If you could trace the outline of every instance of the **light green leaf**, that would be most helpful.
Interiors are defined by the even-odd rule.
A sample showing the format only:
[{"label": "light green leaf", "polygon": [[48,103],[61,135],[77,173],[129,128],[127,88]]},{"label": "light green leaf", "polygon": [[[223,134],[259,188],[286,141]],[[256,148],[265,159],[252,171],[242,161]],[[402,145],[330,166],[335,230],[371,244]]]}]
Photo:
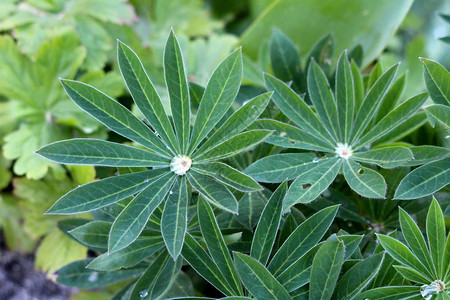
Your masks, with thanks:
[{"label": "light green leaf", "polygon": [[231,167],[223,163],[219,162],[210,162],[205,164],[195,165],[192,169],[202,174],[210,176],[221,182],[230,186],[240,191],[245,192],[251,192],[255,191],[262,190],[262,187],[254,180],[250,177]]},{"label": "light green leaf", "polygon": [[369,91],[365,97],[357,113],[354,121],[350,140],[351,144],[358,139],[370,123],[376,112],[393,79],[397,71],[399,65],[397,64],[392,67],[385,72],[383,74],[376,82]]},{"label": "light green leaf", "polygon": [[242,152],[250,150],[263,141],[272,134],[272,131],[266,130],[251,130],[237,135],[223,142],[212,148],[203,154],[193,157],[194,163],[200,163],[213,160],[218,160],[233,156]]},{"label": "light green leaf", "polygon": [[422,284],[427,284],[431,283],[427,280],[427,278],[417,271],[411,268],[403,266],[393,265],[394,269],[402,276],[407,280]]},{"label": "light green leaf", "polygon": [[283,202],[287,189],[287,182],[285,181],[275,191],[265,206],[260,216],[259,222],[254,234],[251,246],[250,256],[258,261],[263,265],[266,265],[270,256],[280,224],[282,211]]},{"label": "light green leaf", "polygon": [[315,108],[320,119],[329,133],[333,138],[336,143],[341,140],[339,129],[336,102],[335,100],[326,76],[314,60],[313,59],[308,69],[307,81],[309,96]]},{"label": "light green leaf", "polygon": [[87,265],[87,268],[99,271],[113,271],[134,266],[140,262],[158,251],[164,247],[164,240],[160,237],[154,237],[150,238],[139,238],[124,249],[111,253],[104,253],[97,257]]},{"label": "light green leaf", "polygon": [[259,182],[265,182],[272,183],[281,182],[285,180],[291,180],[296,178],[300,175],[316,165],[319,161],[315,154],[311,153],[286,153],[282,154],[277,154],[264,157],[250,165],[244,172]]},{"label": "light green leaf", "polygon": [[187,174],[189,182],[206,200],[210,202],[215,206],[232,213],[237,213],[238,209],[238,204],[236,199],[232,193],[223,185],[217,182],[213,179],[207,176],[205,176],[191,169]]},{"label": "light green leaf", "polygon": [[344,249],[343,242],[339,241],[336,235],[332,235],[320,248],[314,257],[311,269],[309,297],[311,299],[319,299],[324,300],[331,299],[340,271],[344,258]]},{"label": "light green leaf", "polygon": [[333,181],[336,177],[342,165],[342,160],[339,158],[329,158],[317,162],[314,167],[303,173],[298,174],[297,178],[291,185],[283,205],[283,210],[287,210],[291,206],[297,203],[309,203],[318,197]]},{"label": "light green leaf", "polygon": [[[228,118],[221,127],[196,150],[194,151],[193,156],[199,156],[207,151],[211,148],[225,141],[239,133],[253,123],[264,110],[269,102],[272,93],[268,92],[257,96],[250,100]],[[270,129],[268,128],[260,128],[263,129]]]},{"label": "light green leaf", "polygon": [[381,266],[384,259],[385,253],[381,252],[365,259],[357,263],[344,274],[337,285],[334,295],[334,299],[352,299],[362,291],[373,279],[377,274]]},{"label": "light green leaf", "polygon": [[73,214],[90,211],[106,206],[128,197],[140,191],[148,186],[164,174],[167,173],[167,169],[158,169],[154,170],[146,171],[111,177],[86,184],[74,189],[62,197],[48,210],[46,214]]},{"label": "light green leaf", "polygon": [[385,181],[383,177],[377,172],[369,168],[363,167],[359,164],[351,159],[344,161],[343,171],[345,179],[350,187],[357,193],[364,197],[371,198],[384,198],[386,193],[387,186]]},{"label": "light green leaf", "polygon": [[95,88],[89,85],[80,82],[69,80],[60,80],[63,86],[69,96],[77,105],[111,130],[156,152],[160,155],[170,158],[173,155],[167,149],[163,142],[141,121],[126,108],[122,105]]},{"label": "light green leaf", "polygon": [[45,146],[37,151],[37,153],[55,162],[64,164],[87,165],[107,166],[116,167],[140,167],[169,166],[170,160],[150,152],[133,147],[116,143],[95,139],[71,139],[53,143]]},{"label": "light green leaf", "polygon": [[450,105],[450,88],[449,84],[450,80],[450,73],[441,65],[435,61],[423,58],[420,58],[421,62],[423,63],[425,68],[424,75],[426,85],[431,97],[436,104]]},{"label": "light green leaf", "polygon": [[427,245],[426,246],[425,240],[420,230],[410,215],[404,210],[400,206],[399,213],[399,219],[402,232],[405,239],[408,245],[411,250],[415,255],[432,273],[437,275],[435,267],[432,262]]},{"label": "light green leaf", "polygon": [[443,265],[444,260],[446,237],[446,229],[444,217],[441,209],[439,204],[434,197],[433,200],[428,211],[426,223],[426,229],[428,241],[431,257],[438,275],[438,278],[443,278],[447,266]]},{"label": "light green leaf", "polygon": [[274,256],[268,266],[268,270],[276,277],[287,269],[287,267],[296,261],[317,244],[326,232],[333,221],[338,209],[338,206],[330,206],[318,212],[300,224],[292,234],[288,238],[279,249]]},{"label": "light green leaf", "polygon": [[329,134],[322,123],[311,109],[300,96],[295,93],[288,85],[276,78],[268,74],[265,74],[265,81],[267,89],[274,92],[272,99],[281,111],[292,121],[298,126],[310,134],[327,142],[332,146],[334,145],[332,137]]},{"label": "light green leaf", "polygon": [[378,239],[383,247],[389,254],[392,258],[402,264],[412,268],[420,272],[431,282],[431,278],[433,277],[431,273],[417,258],[404,244],[397,240],[391,237],[381,234],[377,234]]},{"label": "light green leaf", "polygon": [[450,106],[446,105],[435,104],[427,107],[424,109],[433,128],[436,120],[443,124],[448,130],[450,127]]},{"label": "light green leaf", "polygon": [[235,295],[234,289],[232,289],[222,273],[214,262],[210,257],[204,250],[200,244],[188,233],[186,234],[184,245],[182,251],[182,256],[197,273],[210,283],[221,292],[226,295]]},{"label": "light green leaf", "polygon": [[173,129],[170,123],[160,99],[140,60],[134,51],[126,45],[119,41],[118,42],[118,62],[121,73],[133,99],[139,109],[153,128],[170,147],[171,147],[172,151],[177,151],[179,148]]},{"label": "light green leaf", "polygon": [[249,292],[258,299],[287,300],[292,299],[284,288],[263,265],[254,259],[247,255],[235,252],[235,261],[238,272],[242,281]]},{"label": "light green leaf", "polygon": [[404,165],[404,163],[412,159],[413,158],[413,154],[408,148],[404,147],[396,146],[386,147],[361,152],[357,152],[352,155],[353,159],[360,162],[379,165],[380,167],[389,169]]},{"label": "light green leaf", "polygon": [[354,146],[355,151],[356,150],[367,144],[372,143],[385,135],[403,123],[415,113],[418,111],[427,98],[427,94],[425,92],[424,94],[420,94],[410,98],[393,110],[387,115],[364,135],[359,140],[355,141]]},{"label": "light green leaf", "polygon": [[178,176],[175,180],[175,182],[169,194],[165,203],[161,219],[161,231],[166,247],[173,259],[177,259],[182,249],[187,226],[188,194],[185,176]]},{"label": "light green leaf", "polygon": [[300,149],[330,152],[334,152],[334,148],[328,143],[319,138],[316,137],[297,127],[274,120],[266,119],[261,119],[255,121],[248,129],[265,129],[272,130],[275,132],[267,138],[264,142],[272,144],[280,147]]},{"label": "light green leaf", "polygon": [[201,198],[199,198],[198,205],[198,217],[201,230],[210,254],[215,263],[233,290],[238,295],[243,295],[243,291],[230,254],[213,212],[209,204]]},{"label": "light green leaf", "polygon": [[123,249],[137,239],[144,228],[153,212],[161,203],[170,189],[173,183],[175,174],[171,173],[167,173],[155,181],[131,200],[128,204],[117,217],[112,226],[111,229],[108,242],[108,252],[111,253]]},{"label": "light green leaf", "polygon": [[134,286],[129,299],[147,299],[145,300],[159,299],[169,288],[172,284],[182,265],[182,260],[181,258],[175,261],[171,259],[170,255],[166,252],[162,252],[141,276]]},{"label": "light green leaf", "polygon": [[420,198],[432,194],[449,184],[450,180],[450,158],[446,156],[446,158],[426,164],[414,170],[402,179],[395,193],[395,199],[404,199],[406,200]]},{"label": "light green leaf", "polygon": [[185,70],[183,56],[178,41],[172,29],[167,40],[164,52],[164,69],[165,79],[169,94],[173,121],[178,140],[179,141],[182,154],[186,154],[189,142],[190,126],[190,100],[189,96],[188,83]]},{"label": "light green leaf", "polygon": [[282,31],[276,29],[272,31],[270,43],[270,57],[272,69],[275,76],[285,82],[292,81],[295,86],[298,84],[298,79],[301,74],[301,70],[300,59],[298,52],[295,46],[292,42]]},{"label": "light green leaf", "polygon": [[355,109],[355,95],[353,79],[351,70],[350,65],[348,61],[347,51],[341,54],[337,64],[336,75],[336,84],[335,91],[337,107],[337,111],[339,120],[340,136],[340,141],[344,143],[348,143],[350,137]]},{"label": "light green leaf", "polygon": [[415,146],[408,148],[412,151],[414,159],[404,163],[405,166],[416,166],[428,163],[437,160],[442,159],[450,155],[450,149],[442,147],[427,145],[423,146]]},{"label": "light green leaf", "polygon": [[204,93],[202,97],[194,125],[192,131],[189,150],[191,155],[195,149],[221,119],[231,105],[235,98],[239,89],[243,74],[242,67],[242,54],[240,48],[229,55],[216,69],[209,80]]},{"label": "light green leaf", "polygon": [[390,286],[386,287],[381,287],[369,290],[364,292],[356,297],[355,300],[363,300],[367,299],[374,300],[396,300],[411,299],[420,294],[420,287],[416,286]]}]

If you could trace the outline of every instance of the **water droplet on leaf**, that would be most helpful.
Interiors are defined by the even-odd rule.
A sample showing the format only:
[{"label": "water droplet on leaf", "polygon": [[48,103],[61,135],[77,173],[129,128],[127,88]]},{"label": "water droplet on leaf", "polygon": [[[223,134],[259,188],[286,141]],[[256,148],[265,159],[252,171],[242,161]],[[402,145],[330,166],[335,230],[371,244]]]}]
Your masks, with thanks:
[{"label": "water droplet on leaf", "polygon": [[148,295],[148,291],[147,290],[143,290],[139,292],[139,296],[142,298],[146,297]]},{"label": "water droplet on leaf", "polygon": [[88,278],[88,280],[89,282],[93,282],[97,281],[98,277],[98,273],[96,272],[94,272],[90,274]]},{"label": "water droplet on leaf", "polygon": [[318,163],[319,162],[319,158],[315,157],[312,162],[314,163]]}]

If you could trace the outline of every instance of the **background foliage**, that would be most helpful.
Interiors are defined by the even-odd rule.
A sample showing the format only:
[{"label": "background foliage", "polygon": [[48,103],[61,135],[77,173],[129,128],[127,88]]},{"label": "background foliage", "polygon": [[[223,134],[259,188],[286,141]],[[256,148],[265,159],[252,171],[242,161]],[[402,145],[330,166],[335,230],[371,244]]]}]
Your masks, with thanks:
[{"label": "background foliage", "polygon": [[[450,31],[448,3],[440,0],[426,1],[346,1],[345,6],[332,1],[265,0],[229,1],[211,0],[140,1],[114,0],[5,0],[0,3],[0,232],[4,248],[36,255],[35,267],[50,274],[59,269],[58,281],[84,289],[103,288],[98,294],[125,300],[128,296],[150,299],[195,296],[216,297],[226,296],[286,299],[375,298],[420,296],[422,287],[432,297],[436,281],[448,282],[447,262],[440,258],[448,220],[448,120],[450,61],[448,38]],[[80,81],[91,85],[115,99],[141,119],[146,117],[133,100],[121,78],[120,51],[117,59],[117,38],[138,54],[172,123],[170,93],[167,89],[164,51],[171,27],[175,30],[183,57],[193,116],[198,113],[202,93],[215,69],[233,50],[242,45],[243,74],[236,87],[237,95],[221,123],[250,99],[264,110],[258,120],[246,130],[252,131],[275,130],[251,151],[226,158],[226,165],[252,176],[264,189],[254,192],[232,187],[229,197],[240,204],[226,210],[214,208],[192,183],[188,186],[185,216],[188,221],[184,243],[169,251],[178,261],[165,252],[160,230],[164,205],[157,207],[143,233],[131,245],[142,252],[133,258],[120,250],[106,260],[107,240],[99,237],[109,233],[111,224],[130,200],[126,199],[94,212],[69,216],[43,215],[61,196],[78,186],[112,176],[142,170],[81,165],[60,165],[33,153],[45,145],[69,138],[93,138],[137,146],[99,123],[77,107],[66,94],[58,78]],[[318,113],[318,122],[325,125],[324,132],[334,131],[324,104],[330,99],[326,89],[341,85],[335,74],[353,74],[355,113],[372,87],[378,86],[380,91],[373,106],[364,106],[374,118],[357,133],[362,137],[380,126],[384,117],[400,106],[412,110],[400,125],[397,116],[385,126],[390,132],[367,144],[352,144],[364,151],[353,161],[341,161],[345,170],[319,182],[315,175],[329,169],[327,158],[334,159],[334,147],[327,144],[327,138],[334,140],[341,132],[314,141],[315,147],[308,146],[299,130],[314,134],[282,106],[283,102],[304,100],[305,106]],[[285,215],[286,207],[279,206],[285,196],[294,193],[283,180],[298,180],[295,198],[303,198]],[[258,175],[262,166],[278,167],[290,162],[296,169],[271,178]],[[349,170],[359,171],[364,168],[365,178],[357,185],[350,179]],[[318,224],[319,232],[309,240],[303,234],[311,224]],[[300,243],[298,250],[286,261],[287,249]],[[83,273],[74,281],[67,280],[74,271]],[[275,91],[271,102],[267,102],[265,91]],[[93,230],[99,234],[94,240],[85,235]],[[439,235],[430,239],[430,228],[437,230]],[[328,275],[327,287],[320,279]],[[377,188],[369,192],[366,183]],[[263,275],[258,281],[252,274]],[[311,165],[297,168],[307,161]],[[172,282],[169,287],[160,282]]]}]

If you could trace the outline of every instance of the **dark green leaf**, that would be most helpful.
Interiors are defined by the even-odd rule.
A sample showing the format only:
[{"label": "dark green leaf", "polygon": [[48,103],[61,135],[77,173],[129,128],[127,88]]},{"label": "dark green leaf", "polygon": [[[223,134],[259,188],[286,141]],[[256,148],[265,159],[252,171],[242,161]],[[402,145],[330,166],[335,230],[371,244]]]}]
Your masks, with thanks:
[{"label": "dark green leaf", "polygon": [[108,243],[108,252],[111,253],[122,249],[137,239],[144,228],[154,210],[159,206],[169,191],[173,183],[175,174],[171,173],[166,173],[140,193],[126,206],[118,216],[112,225]]},{"label": "dark green leaf", "polygon": [[185,234],[187,227],[188,191],[187,193],[186,176],[178,176],[169,194],[165,203],[161,219],[161,231],[166,247],[173,259],[177,259],[177,258],[181,251],[183,246]]},{"label": "dark green leaf", "polygon": [[103,221],[93,221],[78,227],[74,229],[69,232],[74,238],[83,244],[89,247],[100,248],[107,249],[107,244],[109,233],[112,223]]},{"label": "dark green leaf", "polygon": [[190,155],[201,142],[221,119],[231,105],[236,96],[241,83],[243,71],[242,70],[242,54],[240,48],[229,55],[217,68],[212,75],[207,85],[200,104],[192,132],[189,150]]},{"label": "dark green leaf", "polygon": [[284,288],[263,265],[249,256],[239,253],[235,253],[235,257],[236,269],[237,269],[241,279],[247,289],[252,295],[258,299],[287,300],[292,299]]},{"label": "dark green leaf", "polygon": [[359,194],[364,197],[371,198],[384,198],[386,193],[387,186],[385,181],[383,177],[377,172],[369,168],[363,167],[359,164],[351,159],[345,160],[343,169],[345,178],[347,182],[352,189]]},{"label": "dark green leaf", "polygon": [[380,121],[380,120],[395,108],[397,103],[401,96],[403,91],[406,84],[407,79],[406,72],[397,79],[395,81],[391,86],[384,97],[376,114],[373,120],[374,125]]},{"label": "dark green leaf", "polygon": [[173,153],[168,150],[163,142],[154,134],[150,128],[141,121],[126,108],[122,105],[95,88],[89,85],[80,82],[68,80],[61,80],[63,86],[69,96],[77,105],[110,129],[127,138],[138,143],[159,154],[166,157],[171,157]]},{"label": "dark green leaf", "polygon": [[450,78],[450,73],[443,66],[436,62],[432,60],[421,58],[421,61],[424,65],[425,69],[424,74],[426,85],[431,97],[436,104],[450,105],[450,84],[449,86]]},{"label": "dark green leaf", "polygon": [[402,179],[395,193],[395,199],[404,199],[406,200],[420,198],[431,194],[439,190],[449,184],[450,180],[450,159],[448,156],[447,158],[426,164],[414,170]]},{"label": "dark green leaf", "polygon": [[443,266],[444,259],[446,239],[446,229],[444,217],[441,209],[437,201],[434,197],[433,200],[428,211],[426,223],[426,229],[428,241],[431,257],[437,272],[438,278],[442,278],[445,274],[447,266]]},{"label": "dark green leaf", "polygon": [[166,158],[160,156],[150,152],[133,147],[116,143],[95,139],[71,139],[69,140],[59,141],[48,145],[38,150],[37,153],[55,162],[64,164],[85,165],[107,166],[116,167],[140,167],[169,166],[170,161]]},{"label": "dark green leaf", "polygon": [[273,194],[265,206],[260,217],[257,227],[254,234],[251,247],[250,256],[260,262],[261,264],[266,265],[272,250],[278,230],[280,224],[283,204],[283,200],[286,194],[287,188],[287,183],[285,180],[277,189]]},{"label": "dark green leaf", "polygon": [[351,61],[350,66],[351,64],[351,70],[354,83],[355,104],[354,114],[356,114],[359,110],[364,98],[364,85],[362,75],[358,67],[354,61]]},{"label": "dark green leaf", "polygon": [[450,155],[450,150],[446,148],[436,146],[426,145],[424,146],[415,146],[408,148],[412,151],[414,159],[413,159],[403,164],[406,166],[414,166],[421,165],[427,163],[444,158]]},{"label": "dark green leaf", "polygon": [[118,42],[118,62],[121,73],[133,99],[139,109],[148,121],[152,127],[171,148],[175,153],[179,148],[179,147],[173,130],[160,99],[140,60],[134,51],[126,45],[119,41]]},{"label": "dark green leaf", "polygon": [[319,248],[313,260],[310,277],[310,286],[309,295],[310,299],[319,299],[324,300],[331,299],[340,271],[344,258],[344,249],[343,242],[339,241],[337,237],[333,235]]},{"label": "dark green leaf", "polygon": [[[347,143],[349,142],[352,125],[354,116],[355,106],[355,94],[353,80],[349,62],[348,61],[347,52],[345,51],[340,57],[337,64],[336,77],[336,84],[335,91],[339,122],[340,134],[340,142]],[[336,126],[335,124],[332,126]]]},{"label": "dark green leaf", "polygon": [[429,284],[429,282],[426,277],[425,278],[422,274],[415,270],[411,268],[403,266],[393,265],[394,269],[402,276],[407,280],[422,284]]},{"label": "dark green leaf", "polygon": [[389,169],[404,165],[404,163],[412,159],[413,158],[413,154],[408,148],[404,147],[396,146],[386,147],[360,152],[355,152],[352,156],[355,160],[360,162],[379,165],[380,167]]},{"label": "dark green leaf", "polygon": [[187,154],[186,152],[188,147],[190,130],[190,102],[187,78],[182,53],[177,39],[172,29],[167,40],[164,52],[164,69],[165,79],[169,94],[173,121],[181,150],[181,154]]},{"label": "dark green leaf", "polygon": [[391,286],[387,287],[383,287],[377,288],[370,290],[364,292],[355,298],[355,300],[363,300],[367,299],[374,300],[396,300],[411,299],[415,296],[420,295],[420,287],[414,286]]},{"label": "dark green leaf", "polygon": [[450,129],[450,106],[446,105],[434,104],[436,105],[432,105],[425,108],[425,112],[427,113],[428,119],[433,127],[437,121],[441,123],[448,129]]},{"label": "dark green leaf", "polygon": [[81,186],[71,191],[59,199],[47,212],[47,214],[74,214],[94,210],[111,204],[128,197],[142,190],[167,172],[167,169],[157,169],[155,170],[145,171],[117,176],[112,177],[89,183]]}]

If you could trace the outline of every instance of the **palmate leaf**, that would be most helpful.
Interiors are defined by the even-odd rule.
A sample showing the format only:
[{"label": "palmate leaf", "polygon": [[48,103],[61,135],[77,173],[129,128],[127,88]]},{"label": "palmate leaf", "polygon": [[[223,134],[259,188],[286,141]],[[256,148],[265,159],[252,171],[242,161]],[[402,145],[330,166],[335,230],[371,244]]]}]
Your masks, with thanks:
[{"label": "palmate leaf", "polygon": [[60,141],[48,145],[38,150],[37,153],[53,161],[64,164],[86,165],[90,165],[94,164],[98,166],[125,167],[148,167],[163,166],[168,167],[170,162],[167,158],[162,157],[153,153],[133,147],[116,143],[95,139],[72,139],[68,140]]}]

